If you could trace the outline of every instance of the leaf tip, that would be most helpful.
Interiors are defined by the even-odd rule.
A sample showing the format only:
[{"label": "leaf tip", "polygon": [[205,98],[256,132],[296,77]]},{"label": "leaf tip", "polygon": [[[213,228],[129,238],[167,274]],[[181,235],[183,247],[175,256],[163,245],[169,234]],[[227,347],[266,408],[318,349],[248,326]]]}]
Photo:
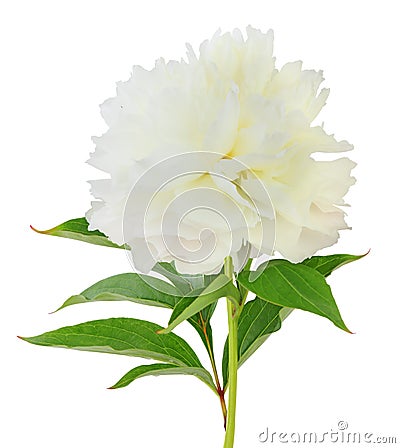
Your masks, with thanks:
[{"label": "leaf tip", "polygon": [[356,334],[350,330],[346,325],[342,326],[341,329],[343,329],[346,333],[351,334]]},{"label": "leaf tip", "polygon": [[41,234],[45,234],[49,232],[46,230],[39,230],[31,225],[29,225],[30,229],[37,233]]},{"label": "leaf tip", "polygon": [[41,345],[39,344],[37,344],[37,338],[34,336],[30,337],[26,337],[20,336],[17,335],[17,338],[26,342],[37,345]]},{"label": "leaf tip", "polygon": [[366,252],[359,255],[355,255],[354,258],[358,260],[359,260],[365,257],[370,254],[371,250],[371,248],[369,248]]},{"label": "leaf tip", "polygon": [[64,308],[64,305],[61,305],[61,306],[54,310],[48,313],[50,315],[57,313],[59,311]]}]

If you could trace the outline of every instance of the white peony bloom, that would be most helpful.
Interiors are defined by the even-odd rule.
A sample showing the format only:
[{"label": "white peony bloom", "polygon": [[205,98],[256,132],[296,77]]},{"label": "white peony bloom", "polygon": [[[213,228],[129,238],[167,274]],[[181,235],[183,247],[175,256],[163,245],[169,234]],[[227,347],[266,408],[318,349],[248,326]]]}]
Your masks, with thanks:
[{"label": "white peony bloom", "polygon": [[276,251],[290,260],[297,262],[338,241],[338,230],[347,228],[341,206],[345,205],[343,197],[355,180],[350,173],[355,164],[345,156],[328,161],[318,160],[314,153],[339,153],[353,149],[346,141],[338,141],[313,122],[327,100],[329,90],[319,88],[323,79],[321,71],[302,70],[302,62],[288,63],[279,70],[275,68],[272,30],[267,33],[248,27],[246,41],[239,30],[224,34],[218,33],[201,45],[199,56],[188,46],[187,61],[165,63],[161,58],[150,72],[136,65],[130,79],[117,85],[117,96],[102,103],[101,112],[109,128],[101,137],[94,138],[96,149],[88,162],[111,176],[107,179],[91,181],[92,193],[96,199],[87,215],[91,230],[99,229],[117,244],[127,244],[131,247],[135,266],[142,271],[149,271],[157,261],[174,261],[181,272],[200,273],[219,271],[226,255],[233,255],[238,270],[249,256]]}]

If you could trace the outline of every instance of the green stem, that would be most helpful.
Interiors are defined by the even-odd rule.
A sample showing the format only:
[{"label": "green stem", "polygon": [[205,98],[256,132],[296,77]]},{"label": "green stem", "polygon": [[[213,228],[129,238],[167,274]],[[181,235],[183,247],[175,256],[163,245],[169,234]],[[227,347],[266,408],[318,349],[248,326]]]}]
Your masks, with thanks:
[{"label": "green stem", "polygon": [[[229,388],[227,418],[227,424],[225,437],[224,448],[233,448],[234,443],[235,429],[236,405],[237,383],[238,357],[238,314],[231,300],[227,299],[228,323],[229,332],[228,339],[229,356],[228,373]],[[234,276],[233,265],[231,257],[227,257],[225,260],[224,271],[227,276],[233,280]]]},{"label": "green stem", "polygon": [[[237,312],[237,313],[239,317],[241,313],[246,302],[249,292],[246,288],[239,284],[238,287],[239,290],[241,295],[241,300],[239,308]],[[246,263],[242,270],[245,271],[250,270],[252,262],[252,258],[249,258]]]}]

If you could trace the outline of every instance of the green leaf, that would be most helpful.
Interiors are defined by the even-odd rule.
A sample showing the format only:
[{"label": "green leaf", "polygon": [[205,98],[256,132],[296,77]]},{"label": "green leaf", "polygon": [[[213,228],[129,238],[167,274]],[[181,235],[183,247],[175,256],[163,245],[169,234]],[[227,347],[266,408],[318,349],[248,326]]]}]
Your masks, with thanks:
[{"label": "green leaf", "polygon": [[169,280],[185,295],[189,295],[193,291],[201,289],[202,290],[210,284],[214,280],[218,277],[218,274],[204,274],[192,275],[179,273],[176,269],[173,263],[163,262],[159,262],[153,267],[153,271],[158,273],[162,275]]},{"label": "green leaf", "polygon": [[80,350],[124,355],[152,359],[184,367],[202,367],[197,355],[184,339],[172,333],[165,335],[156,334],[158,330],[163,329],[159,325],[146,321],[130,318],[110,318],[112,319],[97,320],[66,327],[45,333],[38,336],[20,338],[33,344],[47,346],[59,347]]},{"label": "green leaf", "polygon": [[42,231],[38,230],[31,226],[32,230],[38,233],[66,238],[73,239],[93,244],[98,245],[124,249],[128,247],[117,245],[108,239],[108,237],[101,232],[97,230],[92,231],[88,229],[89,224],[85,218],[75,218],[67,221],[51,229]]},{"label": "green leaf", "polygon": [[[174,309],[170,317],[168,324],[170,324],[173,322],[180,316],[184,313],[187,308],[195,302],[196,298],[190,297],[183,297],[177,304],[174,308]],[[197,314],[200,314],[203,309],[203,307],[200,312],[196,312],[192,315],[188,317],[193,317]],[[201,292],[200,292],[198,297],[202,296],[201,295]],[[182,323],[184,319],[183,318]]]},{"label": "green leaf", "polygon": [[160,279],[151,276],[133,273],[125,273],[116,275],[102,280],[89,287],[79,295],[75,295],[66,300],[63,304],[57,311],[70,305],[90,302],[103,301],[119,301],[124,300],[149,305],[162,307],[173,308],[179,301],[182,297],[177,289],[172,285]]},{"label": "green leaf", "polygon": [[115,389],[125,387],[127,386],[135,380],[146,376],[171,375],[179,374],[192,375],[198,378],[206,384],[216,393],[217,393],[212,377],[208,371],[201,367],[179,367],[173,364],[153,364],[149,365],[144,365],[136,367],[123,376],[116,384],[108,389]]},{"label": "green leaf", "polygon": [[[192,297],[198,297],[210,283],[218,277],[218,274],[200,275],[202,276],[196,275],[180,274],[172,263],[160,262],[155,265],[153,271],[161,274],[173,283],[183,296]],[[216,301],[191,317],[188,320],[197,331],[206,347],[207,348],[208,344],[204,332],[203,323],[205,326],[208,340],[212,349],[212,331],[210,323],[210,320],[216,308]]]},{"label": "green leaf", "polygon": [[280,306],[300,309],[314,313],[327,318],[333,322],[336,326],[350,333],[343,321],[329,286],[326,282],[324,276],[312,268],[301,264],[294,264],[284,260],[272,260],[263,271],[259,272],[244,271],[239,274],[238,279],[239,283],[254,293],[260,298]]},{"label": "green leaf", "polygon": [[339,254],[330,255],[326,256],[314,256],[303,261],[301,264],[307,266],[316,270],[326,277],[327,277],[335,270],[344,265],[349,263],[360,259],[366,256],[368,253],[361,255]]},{"label": "green leaf", "polygon": [[190,292],[193,288],[189,280],[184,276],[177,271],[172,263],[164,262],[159,262],[153,267],[153,271],[162,275],[166,278],[171,281],[171,283],[181,291],[183,295],[185,295]]},{"label": "green leaf", "polygon": [[[182,298],[180,292],[172,285],[155,277],[133,273],[127,273],[125,274],[119,274],[102,280],[94,284],[78,295],[74,295],[67,299],[56,311],[58,311],[71,305],[104,301],[130,301],[136,303],[173,309]],[[193,326],[207,348],[209,342],[212,348],[212,331],[209,321],[213,310],[212,305],[202,311],[201,319],[199,313],[188,319],[189,323]],[[203,321],[206,329],[207,341],[203,327]]]},{"label": "green leaf", "polygon": [[[263,344],[270,334],[279,330],[281,326],[281,313],[283,308],[256,297],[254,300],[247,302],[244,306],[239,318],[238,327],[238,368]],[[228,340],[227,338],[224,349],[222,364],[222,371],[225,388],[228,378],[228,363],[229,359]]]},{"label": "green leaf", "polygon": [[165,329],[161,330],[160,333],[168,333],[178,325],[191,317],[208,306],[212,304],[222,297],[226,297],[233,301],[238,306],[240,299],[240,294],[238,290],[227,276],[221,273],[197,298],[187,297],[183,298],[181,302],[177,306],[176,311],[174,310],[168,325]]},{"label": "green leaf", "polygon": [[[254,338],[254,341],[251,340],[252,330],[247,333],[250,349],[245,352],[240,350],[242,334],[245,330],[247,325],[251,325],[255,329],[259,324],[268,327],[271,322],[260,313],[257,319],[257,311],[256,302],[261,309],[260,303],[263,303],[266,308],[274,305],[258,298],[246,304],[240,317],[238,331],[239,345],[238,362],[240,367],[267,339],[273,333],[267,328],[259,338]],[[301,264],[314,269],[324,276],[327,277],[335,270],[344,265],[362,258],[368,254],[360,255],[337,254],[325,256],[315,256],[304,260]],[[224,387],[226,386],[228,373],[227,369],[229,356],[227,344],[225,344],[223,358],[222,370],[224,382]],[[281,322],[286,319],[293,310],[293,308],[281,307],[279,313],[279,319]],[[257,269],[261,271],[266,268],[269,262],[263,264]]]}]

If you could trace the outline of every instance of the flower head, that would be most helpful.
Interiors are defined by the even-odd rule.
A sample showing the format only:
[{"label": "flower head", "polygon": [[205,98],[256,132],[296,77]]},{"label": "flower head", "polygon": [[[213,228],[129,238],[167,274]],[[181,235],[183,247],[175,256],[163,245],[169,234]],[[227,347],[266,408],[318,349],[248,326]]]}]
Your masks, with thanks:
[{"label": "flower head", "polygon": [[316,159],[315,153],[339,153],[353,149],[346,141],[338,141],[313,122],[327,100],[329,90],[319,88],[323,80],[321,71],[303,70],[301,62],[288,63],[279,70],[275,68],[272,31],[264,33],[248,26],[246,40],[238,30],[224,34],[216,33],[211,40],[202,43],[198,57],[189,45],[186,61],[165,63],[161,58],[150,72],[136,65],[129,81],[118,83],[116,96],[102,104],[101,112],[109,128],[102,136],[94,138],[96,149],[89,160],[91,164],[110,175],[108,179],[92,181],[92,193],[96,199],[87,215],[91,229],[99,229],[117,244],[128,244],[132,249],[135,266],[140,270],[147,271],[158,261],[174,261],[181,272],[213,272],[219,269],[227,255],[235,256],[237,269],[250,254],[271,253],[275,250],[291,261],[299,261],[336,242],[339,236],[338,231],[347,228],[342,208],[343,197],[355,179],[349,175],[355,164],[347,158],[341,157],[329,161]]}]

